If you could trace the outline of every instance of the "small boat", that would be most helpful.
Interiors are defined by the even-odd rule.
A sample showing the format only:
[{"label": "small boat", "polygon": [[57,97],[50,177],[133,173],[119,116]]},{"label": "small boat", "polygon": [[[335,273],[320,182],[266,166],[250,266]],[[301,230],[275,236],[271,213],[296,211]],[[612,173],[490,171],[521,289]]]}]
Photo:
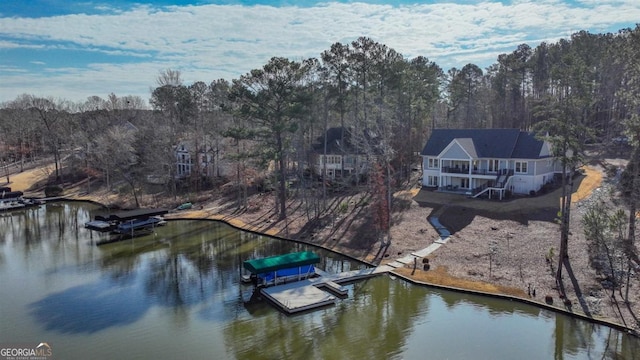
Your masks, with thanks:
[{"label": "small boat", "polygon": [[193,204],[189,202],[187,202],[180,205],[175,209],[178,210],[187,210],[192,208],[193,206]]},{"label": "small boat", "polygon": [[117,225],[113,231],[122,234],[126,234],[140,230],[152,228],[165,221],[157,217],[150,217],[145,219],[135,219],[128,221],[123,222]]}]

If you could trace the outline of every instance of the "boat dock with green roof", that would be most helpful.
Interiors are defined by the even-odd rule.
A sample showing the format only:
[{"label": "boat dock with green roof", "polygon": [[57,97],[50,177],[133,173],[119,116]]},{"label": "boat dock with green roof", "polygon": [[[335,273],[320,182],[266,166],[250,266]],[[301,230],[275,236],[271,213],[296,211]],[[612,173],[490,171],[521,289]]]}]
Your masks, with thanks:
[{"label": "boat dock with green roof", "polygon": [[[337,274],[330,274],[313,267],[321,260],[319,256],[309,251],[300,252],[243,261],[243,267],[251,273],[250,279],[259,289],[260,294],[284,311],[290,314],[335,304],[336,296],[344,297],[348,295],[348,290],[340,284],[376,275],[388,271],[386,267],[369,268],[349,271]],[[331,294],[322,290],[321,289],[329,290]]]},{"label": "boat dock with green roof", "polygon": [[281,284],[293,281],[300,281],[315,275],[315,270],[314,265],[320,262],[320,257],[315,253],[308,251],[299,252],[257,259],[247,260],[243,262],[243,267],[251,273],[250,280],[257,286],[268,286]]}]

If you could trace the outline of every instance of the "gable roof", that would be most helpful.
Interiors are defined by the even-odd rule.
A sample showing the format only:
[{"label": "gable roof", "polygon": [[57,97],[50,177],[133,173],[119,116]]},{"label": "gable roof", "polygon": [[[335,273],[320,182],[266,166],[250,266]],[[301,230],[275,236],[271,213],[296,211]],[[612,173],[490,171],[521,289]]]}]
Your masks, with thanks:
[{"label": "gable roof", "polygon": [[426,156],[438,156],[454,139],[471,155],[478,158],[511,158],[534,159],[540,158],[540,155],[544,142],[536,138],[534,133],[525,132],[518,129],[435,129],[422,150],[421,155]]},{"label": "gable roof", "polygon": [[313,149],[317,152],[322,153],[324,149],[324,145],[325,137],[326,135],[327,149],[327,154],[341,154],[350,152],[352,147],[351,144],[351,139],[350,132],[345,129],[341,127],[328,128],[325,134],[318,137],[316,141],[313,145]]},{"label": "gable roof", "polygon": [[[313,151],[320,154],[324,152],[324,147],[325,135],[327,142],[327,154],[335,155],[352,154],[363,154],[362,144],[357,144],[357,139],[355,139],[351,129],[340,127],[334,127],[327,129],[326,133],[318,137],[312,145]],[[368,143],[373,149],[374,153],[378,153],[381,151],[375,146],[379,141],[376,134],[372,131],[364,131],[361,142]]]},{"label": "gable roof", "polygon": [[473,158],[477,158],[478,157],[474,144],[473,139],[469,138],[455,138],[456,141],[469,156]]}]

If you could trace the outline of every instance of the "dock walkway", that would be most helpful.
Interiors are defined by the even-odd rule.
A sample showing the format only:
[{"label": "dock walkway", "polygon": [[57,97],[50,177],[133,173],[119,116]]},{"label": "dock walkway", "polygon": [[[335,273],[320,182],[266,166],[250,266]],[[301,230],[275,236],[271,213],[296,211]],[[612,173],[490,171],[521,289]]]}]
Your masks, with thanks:
[{"label": "dock walkway", "polygon": [[353,270],[335,274],[328,273],[319,269],[315,270],[319,277],[263,288],[260,291],[263,296],[268,299],[285,312],[291,314],[324,306],[335,304],[336,296],[318,288],[325,288],[339,296],[347,296],[348,291],[342,284],[378,275],[392,270],[394,268],[384,265],[379,267]]},{"label": "dock walkway", "polygon": [[[449,241],[449,231],[440,231],[440,237],[427,247],[423,249],[384,265],[375,267],[348,271],[334,274],[316,268],[315,271],[318,277],[260,289],[261,294],[287,313],[291,314],[324,306],[335,304],[337,296],[348,296],[348,290],[342,284],[378,275],[383,273],[390,272],[397,268],[414,265],[420,259],[426,257]],[[321,290],[320,288],[325,288],[333,294]]]}]

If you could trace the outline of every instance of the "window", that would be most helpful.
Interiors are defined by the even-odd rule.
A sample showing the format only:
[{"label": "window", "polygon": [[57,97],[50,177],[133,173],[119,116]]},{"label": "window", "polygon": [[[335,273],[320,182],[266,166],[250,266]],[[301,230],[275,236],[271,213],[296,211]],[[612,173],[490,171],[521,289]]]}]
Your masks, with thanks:
[{"label": "window", "polygon": [[337,160],[336,162],[336,156],[335,156],[331,155],[333,156],[328,156],[328,158],[327,163],[330,164],[336,164]]},{"label": "window", "polygon": [[499,169],[499,160],[495,159],[491,159],[493,160],[488,160],[488,171],[491,172],[497,172]]},{"label": "window", "polygon": [[527,167],[527,162],[516,161],[515,164],[515,173],[526,173],[528,172]]},{"label": "window", "polygon": [[439,160],[436,158],[428,158],[428,168],[434,169],[439,167]]},{"label": "window", "polygon": [[428,176],[427,179],[427,186],[431,186],[436,187],[438,186],[438,177],[436,176]]},{"label": "window", "polygon": [[320,156],[319,159],[319,163],[322,164],[323,164],[323,160],[326,160],[326,164],[341,164],[341,156],[333,155],[327,155],[326,157],[324,156]]}]

